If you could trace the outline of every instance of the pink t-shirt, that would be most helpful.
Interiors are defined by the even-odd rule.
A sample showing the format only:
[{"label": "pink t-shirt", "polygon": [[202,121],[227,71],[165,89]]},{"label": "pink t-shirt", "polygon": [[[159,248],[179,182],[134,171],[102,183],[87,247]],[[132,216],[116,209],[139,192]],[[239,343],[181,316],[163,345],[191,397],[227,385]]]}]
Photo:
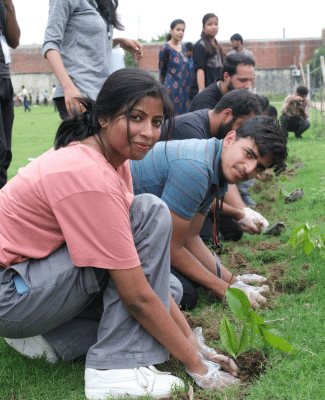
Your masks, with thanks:
[{"label": "pink t-shirt", "polygon": [[115,170],[100,153],[78,142],[74,142],[68,146],[57,150],[51,149],[20,170],[16,176],[6,184],[0,193],[0,266],[7,267],[30,258],[45,258],[66,241],[73,263],[80,267],[90,266],[111,269],[129,269],[141,264],[134,245],[129,216],[129,209],[133,199],[132,179],[128,161]]}]

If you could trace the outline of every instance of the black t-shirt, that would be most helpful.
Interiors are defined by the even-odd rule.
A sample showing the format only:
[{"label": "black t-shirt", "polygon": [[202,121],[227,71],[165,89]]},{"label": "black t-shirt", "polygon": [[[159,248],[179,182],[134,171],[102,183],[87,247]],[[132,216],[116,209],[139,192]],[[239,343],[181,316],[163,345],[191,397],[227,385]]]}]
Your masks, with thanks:
[{"label": "black t-shirt", "polygon": [[206,49],[204,41],[201,39],[195,44],[193,52],[194,67],[195,71],[191,85],[189,91],[189,96],[192,100],[198,92],[197,76],[197,72],[200,68],[204,71],[205,81],[205,89],[210,85],[216,80],[221,79],[222,69],[222,54],[218,51],[214,56],[209,56],[209,55]]},{"label": "black t-shirt", "polygon": [[214,109],[216,105],[221,99],[223,95],[218,86],[218,82],[215,81],[215,82],[197,94],[193,99],[190,106],[189,111],[190,112],[208,108],[209,109]]},{"label": "black t-shirt", "polygon": [[[171,139],[178,140],[197,138],[198,139],[211,139],[210,128],[210,124],[208,112],[211,110],[206,109],[177,116],[174,119],[174,127],[171,133]],[[159,141],[163,141],[166,140],[166,133],[169,121],[167,120],[162,127],[161,132],[162,132]]]}]

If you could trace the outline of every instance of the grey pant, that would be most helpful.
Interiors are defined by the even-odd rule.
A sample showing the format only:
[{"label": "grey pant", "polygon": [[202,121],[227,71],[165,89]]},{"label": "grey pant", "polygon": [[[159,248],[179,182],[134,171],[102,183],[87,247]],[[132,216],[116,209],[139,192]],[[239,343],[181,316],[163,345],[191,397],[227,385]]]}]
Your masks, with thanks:
[{"label": "grey pant", "polygon": [[237,187],[240,193],[249,193],[249,191],[251,187],[255,183],[256,179],[254,178],[247,181],[242,182],[238,184],[237,183]]},{"label": "grey pant", "polygon": [[[120,299],[114,283],[106,270],[90,268],[78,268],[73,265],[65,244],[45,259],[37,260],[32,259],[6,269],[0,268],[0,336],[15,338],[42,335],[52,344],[62,358],[69,360],[87,352],[86,367],[100,369],[134,368],[164,362],[169,356],[167,350],[154,339],[129,313]],[[168,208],[161,200],[150,194],[135,196],[130,211],[130,219],[134,241],[144,273],[150,285],[167,308],[169,308],[170,278],[170,250],[171,220]],[[27,285],[30,289],[22,295],[18,295],[12,279],[16,273],[21,275]],[[173,278],[174,289],[181,297],[181,287],[178,281]]]}]

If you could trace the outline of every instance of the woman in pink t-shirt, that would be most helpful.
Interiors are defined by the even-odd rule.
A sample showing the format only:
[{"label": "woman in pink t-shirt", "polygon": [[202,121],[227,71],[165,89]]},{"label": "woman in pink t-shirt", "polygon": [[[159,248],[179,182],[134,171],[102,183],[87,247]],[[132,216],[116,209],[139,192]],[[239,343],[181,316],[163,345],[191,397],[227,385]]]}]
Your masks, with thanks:
[{"label": "woman in pink t-shirt", "polygon": [[[90,399],[103,399],[110,395],[123,397],[149,394],[158,398],[168,396],[173,385],[183,386],[183,382],[176,377],[159,372],[152,366],[168,359],[169,352],[185,364],[188,372],[202,388],[216,389],[238,381],[231,375],[236,375],[236,366],[206,346],[200,332],[193,333],[170,294],[170,287],[178,288],[178,281],[170,282],[170,254],[171,218],[167,206],[155,196],[146,194],[133,197],[129,160],[141,160],[159,139],[162,121],[172,115],[172,105],[165,88],[148,73],[135,69],[123,69],[112,74],[106,81],[95,102],[88,99],[80,99],[86,111],[82,114],[75,113],[60,124],[55,141],[55,147],[39,157],[22,170],[0,191],[0,225],[7,227],[0,232],[0,333],[10,345],[23,354],[31,357],[45,353],[49,362],[59,358],[70,360],[86,353],[85,388],[86,397]],[[218,372],[220,362],[230,374]]]}]

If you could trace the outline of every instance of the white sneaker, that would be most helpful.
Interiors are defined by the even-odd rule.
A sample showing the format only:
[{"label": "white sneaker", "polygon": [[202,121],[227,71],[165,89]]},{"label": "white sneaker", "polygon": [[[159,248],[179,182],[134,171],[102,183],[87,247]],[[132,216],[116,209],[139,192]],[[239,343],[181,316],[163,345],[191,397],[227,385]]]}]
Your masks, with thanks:
[{"label": "white sneaker", "polygon": [[148,394],[157,399],[169,396],[172,388],[177,387],[183,388],[184,384],[180,379],[165,372],[158,371],[153,365],[146,367],[140,367],[132,369],[101,370],[86,368],[85,373],[85,394],[88,400],[105,400],[109,395],[119,397],[119,398],[128,396],[134,398]]},{"label": "white sneaker", "polygon": [[40,335],[21,339],[12,339],[4,338],[5,341],[18,352],[30,358],[33,358],[37,356],[42,356],[44,353],[48,362],[52,363],[56,362],[58,358],[58,354],[48,341],[47,341]]}]

